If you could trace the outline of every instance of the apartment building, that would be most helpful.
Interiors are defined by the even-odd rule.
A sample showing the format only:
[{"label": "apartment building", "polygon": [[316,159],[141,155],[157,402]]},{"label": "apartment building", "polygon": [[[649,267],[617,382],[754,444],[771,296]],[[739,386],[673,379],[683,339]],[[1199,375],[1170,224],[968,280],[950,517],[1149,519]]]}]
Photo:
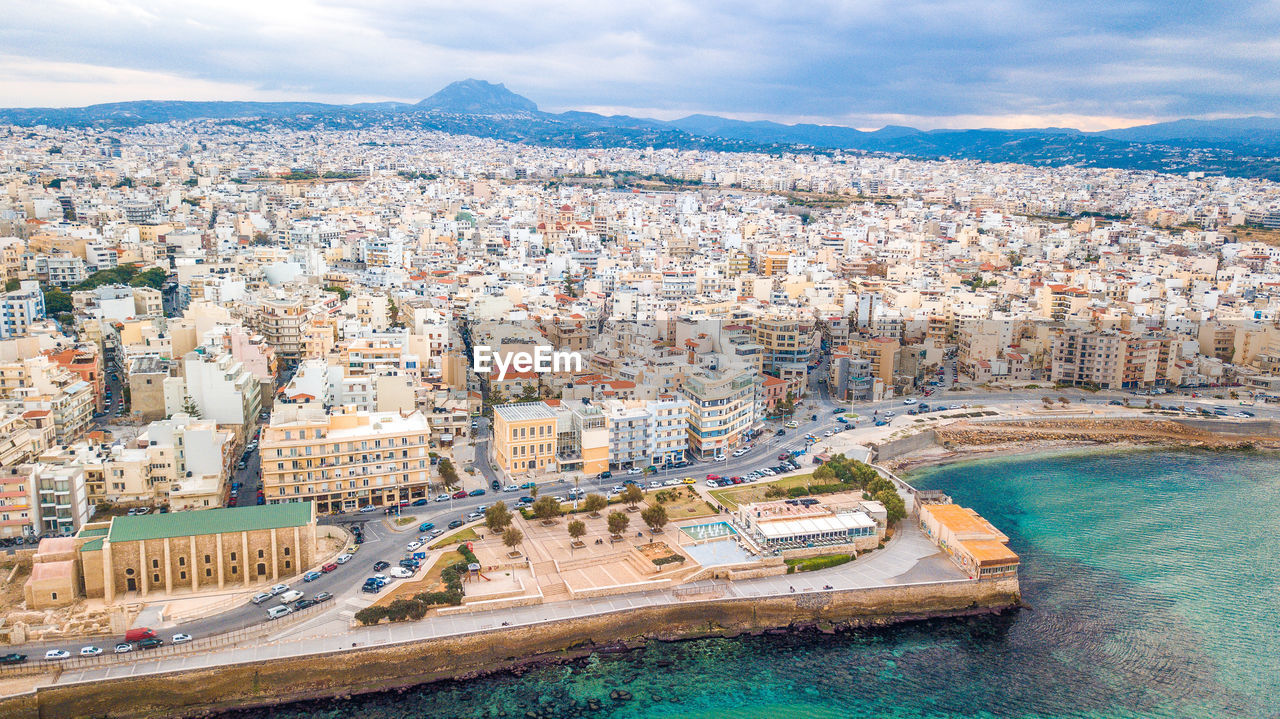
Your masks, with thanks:
[{"label": "apartment building", "polygon": [[866,360],[870,363],[871,376],[886,388],[892,388],[894,384],[894,375],[898,362],[897,356],[901,346],[897,338],[882,336],[863,336],[851,338],[849,345],[851,352],[856,356]]},{"label": "apartment building", "polygon": [[39,533],[33,502],[30,465],[7,465],[0,468],[0,538],[28,537]]},{"label": "apartment building", "polygon": [[508,476],[521,472],[546,469],[556,463],[557,449],[557,415],[545,402],[527,402],[501,405],[493,408],[492,449],[492,459],[499,470]]},{"label": "apartment building", "polygon": [[254,422],[262,408],[261,385],[258,379],[239,361],[229,354],[221,353],[214,355],[199,350],[184,356],[183,360],[186,394],[199,410],[200,417],[224,425],[238,425],[246,428]]},{"label": "apartment building", "polygon": [[756,395],[755,375],[737,370],[697,370],[685,379],[680,389],[680,395],[689,402],[687,431],[689,450],[694,456],[703,459],[726,453],[742,443],[744,434],[751,429],[755,421]]},{"label": "apartment building", "polygon": [[1101,332],[1066,329],[1057,334],[1052,341],[1050,379],[1055,383],[1111,389],[1135,389],[1176,384],[1179,379],[1176,344],[1171,337],[1156,335],[1141,335],[1118,331]]},{"label": "apartment building", "polygon": [[762,348],[761,371],[765,374],[781,379],[788,384],[788,390],[796,397],[806,395],[808,370],[814,348],[814,337],[815,324],[812,319],[802,319],[775,314],[755,318],[753,325],[753,342]]},{"label": "apartment building", "polygon": [[429,488],[429,452],[430,430],[427,418],[421,413],[336,412],[331,414],[316,405],[281,405],[273,414],[271,424],[263,429],[260,447],[263,485],[267,501],[272,504],[303,501],[314,502],[320,513],[353,511],[363,506],[389,506],[427,496]]},{"label": "apartment building", "polygon": [[0,339],[25,336],[32,324],[46,318],[44,295],[37,281],[31,280],[22,280],[18,289],[0,294]]}]

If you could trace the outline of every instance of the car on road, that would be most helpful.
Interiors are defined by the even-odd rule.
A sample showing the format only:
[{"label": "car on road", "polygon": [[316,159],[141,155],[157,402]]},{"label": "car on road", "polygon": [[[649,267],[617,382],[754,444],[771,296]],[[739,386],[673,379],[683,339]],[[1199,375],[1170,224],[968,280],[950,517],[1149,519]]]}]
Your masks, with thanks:
[{"label": "car on road", "polygon": [[662,482],[659,480],[651,480],[648,486],[652,489],[660,488],[662,486]]},{"label": "car on road", "polygon": [[784,436],[785,434],[785,430],[783,429],[778,429],[774,432],[775,436]]},{"label": "car on road", "polygon": [[463,526],[464,522],[461,520],[454,520],[449,523],[448,528],[453,529]]},{"label": "car on road", "polygon": [[376,581],[380,586],[384,586],[389,582],[389,578],[384,574],[379,573],[374,575],[369,579]]},{"label": "car on road", "polygon": [[474,497],[478,496],[482,496],[486,494],[486,490],[482,488],[478,488],[469,492],[468,496]]},{"label": "car on road", "polygon": [[380,560],[373,563],[373,569],[376,573],[386,569],[391,566],[389,562]]},{"label": "car on road", "polygon": [[665,480],[662,484],[662,486],[675,486],[683,484],[683,480],[678,478],[670,478],[672,479]]},{"label": "car on road", "polygon": [[304,596],[303,592],[296,590],[291,590],[278,596],[279,601],[283,604],[288,604],[296,601]]},{"label": "car on road", "polygon": [[476,511],[477,512],[472,512],[466,515],[466,521],[474,521],[480,519],[484,517],[484,513]]},{"label": "car on road", "polygon": [[269,619],[277,619],[287,615],[293,612],[293,608],[283,605],[275,606],[267,610],[267,615]]},{"label": "car on road", "polygon": [[315,595],[314,600],[317,603],[321,603],[329,600],[333,598],[332,594],[328,592],[321,592]]},{"label": "car on road", "polygon": [[413,576],[413,572],[404,567],[395,567],[390,570],[390,576],[396,578],[409,578]]},{"label": "car on road", "polygon": [[273,596],[279,595],[289,591],[289,585],[281,583],[273,586],[269,588],[268,592]]},{"label": "car on road", "polygon": [[627,470],[627,475],[633,475],[642,474],[644,470],[639,467],[632,467]]},{"label": "car on road", "polygon": [[335,563],[339,565],[347,563],[352,558],[351,554],[343,553],[345,554],[341,554],[335,558]]},{"label": "car on road", "polygon": [[743,448],[740,448],[732,452],[732,456],[737,457],[741,456],[747,453],[747,450]]},{"label": "car on road", "polygon": [[532,496],[526,495],[519,498],[517,502],[518,505],[532,505],[535,501]]},{"label": "car on road", "polygon": [[59,649],[51,649],[46,652],[44,656],[44,660],[63,660],[68,658],[71,656],[68,651]]},{"label": "car on road", "polygon": [[848,409],[840,407],[842,408],[837,408],[833,410],[832,414],[837,414],[835,415],[846,413]]},{"label": "car on road", "polygon": [[268,593],[258,593],[252,597],[251,602],[256,605],[270,600],[272,595]]},{"label": "car on road", "polygon": [[193,637],[191,635],[184,633],[173,634],[171,640],[172,644],[177,644],[186,643],[192,641]]},{"label": "car on road", "polygon": [[318,571],[313,570],[305,573],[302,578],[304,582],[309,582],[314,581],[322,576],[322,573]]},{"label": "car on road", "polygon": [[490,484],[491,490],[496,492],[501,490],[501,485],[499,481],[495,479],[496,480],[492,480]]},{"label": "car on road", "polygon": [[308,599],[304,598],[299,600],[293,604],[295,611],[300,611],[318,603],[313,599]]},{"label": "car on road", "polygon": [[412,502],[412,506],[424,506],[428,504],[429,500],[425,498],[421,498]]},{"label": "car on road", "polygon": [[785,423],[784,426],[786,428],[798,428],[798,421],[792,420]]},{"label": "car on road", "polygon": [[360,513],[369,513],[374,511],[378,508],[372,505],[366,505],[359,508],[358,511]]},{"label": "car on road", "polygon": [[435,538],[443,534],[444,530],[438,528],[430,531],[427,535],[430,538]]},{"label": "car on road", "polygon": [[156,638],[148,638],[140,641],[137,645],[139,649],[147,649],[156,648],[164,644],[163,640]]},{"label": "car on road", "polygon": [[466,490],[459,490],[452,494],[451,498],[456,500],[459,499],[463,499],[468,496]]},{"label": "car on road", "polygon": [[531,489],[537,486],[535,482],[526,482],[520,485],[520,489]]},{"label": "car on road", "polygon": [[449,494],[438,494],[434,499],[435,502],[446,502],[451,498]]},{"label": "car on road", "polygon": [[240,470],[244,470],[247,468],[247,464],[244,460],[240,460],[237,464],[237,469]]},{"label": "car on road", "polygon": [[114,653],[119,654],[132,652],[134,648],[132,644],[127,642],[122,642],[116,644],[114,648]]},{"label": "car on road", "polygon": [[338,564],[332,562],[326,564],[322,566],[320,571],[323,573],[328,573],[334,571],[338,568]]},{"label": "car on road", "polygon": [[424,522],[418,526],[418,531],[423,533],[427,532],[431,530],[435,527],[434,523],[430,522]]},{"label": "car on road", "polygon": [[823,433],[824,438],[825,437],[830,437],[834,435],[834,431],[828,430]]},{"label": "car on road", "polygon": [[7,665],[20,664],[25,662],[28,655],[15,653],[11,653],[0,656],[0,665]]},{"label": "car on road", "polygon": [[80,649],[79,655],[83,657],[89,657],[101,655],[104,651],[102,649],[96,646],[85,646]]},{"label": "car on road", "polygon": [[506,486],[502,488],[502,492],[507,493],[512,493],[520,491],[521,488],[517,485],[513,483]]},{"label": "car on road", "polygon": [[918,400],[914,398],[908,398],[903,401],[903,405],[914,405],[918,403]]}]

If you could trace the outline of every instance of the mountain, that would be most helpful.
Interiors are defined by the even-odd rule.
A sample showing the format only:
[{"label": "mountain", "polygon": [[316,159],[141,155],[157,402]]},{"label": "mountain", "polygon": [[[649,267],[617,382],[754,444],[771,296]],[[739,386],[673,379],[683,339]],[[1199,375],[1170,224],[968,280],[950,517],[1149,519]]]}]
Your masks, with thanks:
[{"label": "mountain", "polygon": [[509,90],[501,83],[496,84],[474,79],[453,82],[441,90],[413,106],[418,109],[456,114],[489,115],[524,113],[534,114],[539,110],[534,102]]},{"label": "mountain", "polygon": [[0,124],[117,127],[203,119],[263,129],[280,126],[300,128],[395,126],[495,138],[513,142],[580,148],[633,147],[726,151],[797,152],[847,151],[896,154],[920,158],[951,158],[1048,166],[1072,165],[1184,173],[1193,172],[1280,180],[1280,119],[1259,117],[1218,120],[1181,120],[1100,132],[1084,132],[1069,128],[919,130],[895,125],[868,132],[845,126],[747,121],[697,114],[670,121],[578,111],[551,113],[539,111],[536,104],[499,84],[472,79],[452,83],[419,103],[379,102],[342,105],[301,102],[214,102],[146,101],[109,103],[79,108],[0,108]]}]

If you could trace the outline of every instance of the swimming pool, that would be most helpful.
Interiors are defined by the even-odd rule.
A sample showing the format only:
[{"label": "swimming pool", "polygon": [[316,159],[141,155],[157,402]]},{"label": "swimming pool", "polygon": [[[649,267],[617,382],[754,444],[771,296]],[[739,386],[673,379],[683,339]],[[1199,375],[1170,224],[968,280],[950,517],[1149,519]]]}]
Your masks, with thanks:
[{"label": "swimming pool", "polygon": [[700,540],[733,536],[737,534],[733,527],[726,522],[721,521],[712,523],[682,527],[680,530],[693,539]]}]

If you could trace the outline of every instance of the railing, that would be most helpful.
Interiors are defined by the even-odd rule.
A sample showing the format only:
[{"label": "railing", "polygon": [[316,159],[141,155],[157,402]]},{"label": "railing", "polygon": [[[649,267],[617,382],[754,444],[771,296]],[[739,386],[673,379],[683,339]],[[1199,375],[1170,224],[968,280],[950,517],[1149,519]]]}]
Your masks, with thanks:
[{"label": "railing", "polygon": [[[42,653],[34,656],[29,654],[26,662],[16,665],[0,666],[0,678],[100,668],[130,663],[134,661],[173,657],[236,644],[246,640],[268,636],[310,618],[322,609],[330,607],[330,601],[295,611],[278,620],[249,619],[236,629],[178,644],[167,643],[152,649],[142,649],[135,647],[131,652],[116,654],[111,650],[117,640],[108,638],[107,646],[103,646],[103,654],[92,657],[82,657],[75,654],[64,660],[44,660]],[[1,653],[24,653],[21,645],[11,645],[0,648]],[[90,643],[96,640],[88,639],[83,641]]]}]

